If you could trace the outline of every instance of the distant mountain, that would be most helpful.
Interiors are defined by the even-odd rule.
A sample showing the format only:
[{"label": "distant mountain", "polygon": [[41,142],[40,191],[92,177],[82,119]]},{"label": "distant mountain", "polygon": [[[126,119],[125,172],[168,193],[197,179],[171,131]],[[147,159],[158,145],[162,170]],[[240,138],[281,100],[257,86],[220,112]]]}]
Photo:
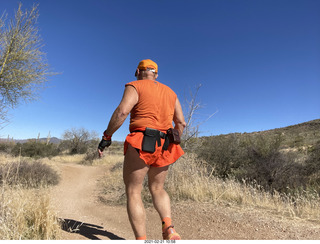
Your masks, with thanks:
[{"label": "distant mountain", "polygon": [[[16,143],[25,143],[30,140],[39,140],[41,142],[47,142],[47,138],[43,138],[35,139],[37,138],[32,138],[30,139],[22,139],[18,140],[12,139],[14,140],[10,139],[9,140],[11,143],[12,141]],[[51,137],[49,143],[55,144],[59,144],[62,140],[56,137],[52,137],[52,139]],[[0,138],[0,143],[3,142],[8,142],[8,139]]]}]

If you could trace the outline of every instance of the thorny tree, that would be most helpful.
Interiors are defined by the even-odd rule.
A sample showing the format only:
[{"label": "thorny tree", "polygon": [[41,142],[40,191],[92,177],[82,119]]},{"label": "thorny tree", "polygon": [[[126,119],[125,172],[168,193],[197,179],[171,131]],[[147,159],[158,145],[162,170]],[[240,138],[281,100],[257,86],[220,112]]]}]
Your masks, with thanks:
[{"label": "thorny tree", "polygon": [[79,154],[86,153],[92,144],[96,147],[97,143],[96,139],[97,137],[97,133],[93,131],[94,132],[89,132],[89,131],[83,128],[72,128],[69,130],[65,130],[65,131],[62,136],[64,140],[62,143],[62,147],[64,147],[68,150],[70,154]]},{"label": "thorny tree", "polygon": [[42,43],[36,25],[39,14],[38,13],[37,6],[33,6],[31,10],[21,11],[22,4],[19,4],[19,7],[15,14],[14,18],[7,22],[7,15],[3,14],[0,18],[0,124],[5,122],[7,118],[7,113],[8,109],[16,107],[21,101],[28,102],[37,99],[39,90],[47,80],[46,76],[51,75],[48,71],[48,65],[45,58],[45,54],[41,51]]},{"label": "thorny tree", "polygon": [[200,132],[199,129],[200,125],[209,120],[212,116],[218,112],[219,111],[217,111],[210,115],[203,121],[200,122],[196,117],[197,113],[198,113],[199,109],[203,108],[203,105],[199,102],[197,100],[198,93],[200,88],[201,88],[202,84],[198,84],[195,89],[195,92],[190,91],[190,100],[186,100],[184,105],[184,115],[186,122],[186,126],[182,136],[183,144],[184,145],[182,145],[184,149],[190,149],[194,148],[199,145],[195,145],[191,146],[191,142],[195,143],[194,139],[198,138]]}]

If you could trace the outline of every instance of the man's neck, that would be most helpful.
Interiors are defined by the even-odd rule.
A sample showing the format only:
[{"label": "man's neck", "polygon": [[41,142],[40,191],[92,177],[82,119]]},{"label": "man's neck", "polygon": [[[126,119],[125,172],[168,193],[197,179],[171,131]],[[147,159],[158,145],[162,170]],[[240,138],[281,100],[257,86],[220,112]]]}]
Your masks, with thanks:
[{"label": "man's neck", "polygon": [[151,80],[155,81],[155,79],[151,77],[138,77],[137,80]]}]

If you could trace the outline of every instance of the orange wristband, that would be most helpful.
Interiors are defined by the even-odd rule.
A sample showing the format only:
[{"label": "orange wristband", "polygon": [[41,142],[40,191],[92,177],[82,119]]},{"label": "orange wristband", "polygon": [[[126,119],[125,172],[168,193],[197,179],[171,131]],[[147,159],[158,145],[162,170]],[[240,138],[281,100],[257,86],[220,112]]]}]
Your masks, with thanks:
[{"label": "orange wristband", "polygon": [[107,135],[105,130],[103,134],[105,140],[111,140],[111,138],[112,136]]}]

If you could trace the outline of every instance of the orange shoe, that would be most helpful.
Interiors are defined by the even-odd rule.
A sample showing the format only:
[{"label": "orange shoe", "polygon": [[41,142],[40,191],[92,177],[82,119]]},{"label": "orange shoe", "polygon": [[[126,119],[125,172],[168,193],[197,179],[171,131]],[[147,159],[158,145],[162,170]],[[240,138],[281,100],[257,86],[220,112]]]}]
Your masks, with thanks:
[{"label": "orange shoe", "polygon": [[166,230],[165,229],[163,233],[162,233],[164,241],[165,240],[181,240],[181,239],[180,235],[176,232],[173,225],[170,225]]}]

